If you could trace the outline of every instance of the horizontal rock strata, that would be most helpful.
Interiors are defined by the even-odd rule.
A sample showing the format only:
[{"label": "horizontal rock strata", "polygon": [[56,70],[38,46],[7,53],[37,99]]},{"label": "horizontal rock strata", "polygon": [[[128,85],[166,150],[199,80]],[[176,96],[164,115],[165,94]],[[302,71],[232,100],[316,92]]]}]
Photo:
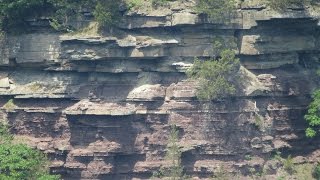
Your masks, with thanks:
[{"label": "horizontal rock strata", "polygon": [[[45,152],[52,161],[51,168],[53,172],[61,174],[66,179],[149,179],[154,171],[158,170],[161,165],[166,165],[164,155],[171,124],[177,124],[179,131],[179,145],[183,147],[182,162],[188,174],[198,178],[208,178],[222,165],[234,172],[238,170],[246,174],[249,167],[261,168],[272,152],[279,150],[295,156],[304,156],[306,161],[319,160],[319,145],[304,137],[305,124],[303,116],[310,101],[310,93],[320,83],[315,75],[315,64],[320,60],[320,42],[319,11],[312,9],[289,9],[285,12],[279,13],[271,10],[262,4],[248,3],[244,3],[229,23],[216,22],[196,14],[188,3],[178,6],[175,2],[165,10],[129,12],[121,24],[112,33],[101,36],[78,36],[69,34],[65,35],[41,29],[32,33],[2,37],[0,43],[0,116],[9,122],[16,137]],[[236,96],[231,99],[204,103],[197,100],[195,94],[197,86],[196,82],[188,80],[184,72],[191,66],[195,57],[206,59],[213,55],[212,43],[216,37],[223,38],[225,42],[233,42],[242,64],[241,72],[244,80],[238,88]],[[252,160],[245,160],[246,155],[253,156]]]}]

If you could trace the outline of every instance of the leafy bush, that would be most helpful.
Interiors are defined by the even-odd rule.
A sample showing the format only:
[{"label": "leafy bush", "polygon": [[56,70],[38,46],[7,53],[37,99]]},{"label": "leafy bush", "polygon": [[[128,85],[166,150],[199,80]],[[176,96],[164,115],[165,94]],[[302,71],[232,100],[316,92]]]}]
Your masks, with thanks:
[{"label": "leafy bush", "polygon": [[236,9],[236,4],[235,0],[199,0],[196,8],[199,13],[203,13],[208,15],[211,18],[217,20],[226,20],[225,16],[230,16]]},{"label": "leafy bush", "polygon": [[260,131],[263,131],[264,127],[264,123],[262,117],[258,114],[256,113],[254,117],[255,118],[254,121],[255,119],[254,124]]},{"label": "leafy bush", "polygon": [[93,8],[94,6],[93,5],[88,3],[90,1],[84,0],[73,1],[71,0],[47,0],[50,4],[51,8],[50,7],[51,12],[50,16],[51,16],[50,24],[55,30],[62,31],[70,31],[72,28],[67,25],[69,23],[70,19],[75,17],[79,15],[79,9],[84,6],[88,6],[88,8]]},{"label": "leafy bush", "polygon": [[46,158],[42,153],[27,146],[28,145],[14,143],[13,136],[9,132],[8,127],[0,123],[0,179],[17,180],[31,180],[36,179],[41,180],[58,180],[60,176],[54,175],[49,174],[48,162]]},{"label": "leafy bush", "polygon": [[93,13],[96,20],[102,26],[111,26],[118,22],[120,16],[119,7],[120,4],[118,3],[121,1],[105,0],[103,1],[99,1],[95,7],[95,9]]},{"label": "leafy bush", "polygon": [[25,26],[27,26],[26,19],[36,17],[43,15],[49,15],[52,19],[50,23],[55,29],[60,30],[65,30],[71,28],[65,26],[68,24],[70,18],[77,16],[79,11],[84,7],[94,10],[94,16],[97,21],[103,26],[114,25],[120,17],[119,6],[122,1],[102,0],[80,0],[76,1],[72,0],[2,0],[0,4],[0,29],[7,31],[14,29],[24,29]]},{"label": "leafy bush", "polygon": [[199,80],[199,87],[197,91],[197,97],[201,100],[210,100],[223,98],[236,92],[235,86],[233,85],[234,79],[234,75],[238,72],[240,67],[240,63],[239,59],[235,57],[235,51],[227,49],[221,52],[221,57],[216,60],[215,59],[211,59],[207,61],[202,61],[196,58],[193,65],[187,72],[187,76],[192,79],[196,79]]},{"label": "leafy bush", "polygon": [[318,180],[320,180],[320,164],[317,164],[313,171],[313,176]]},{"label": "leafy bush", "polygon": [[48,174],[48,168],[45,156],[39,152],[26,146],[22,144],[10,144],[6,143],[4,144],[0,144],[0,179],[17,179],[21,180],[28,179],[36,179],[40,178],[45,179],[59,179],[58,176],[53,176]]},{"label": "leafy bush", "polygon": [[293,159],[290,154],[287,158],[282,161],[284,169],[285,170],[290,174],[293,174],[295,171],[295,167]]},{"label": "leafy bush", "polygon": [[14,103],[14,101],[15,100],[11,99],[10,100],[9,99],[7,103],[3,105],[3,109],[4,108],[8,111],[12,111],[17,107]]},{"label": "leafy bush", "polygon": [[314,179],[313,177],[314,165],[306,163],[303,164],[295,165],[295,169],[296,171],[294,177],[296,177],[296,179],[301,180],[310,180]]},{"label": "leafy bush", "polygon": [[5,125],[0,122],[0,144],[3,144],[8,142],[12,140],[13,138],[13,136],[9,133],[9,129],[7,125]]},{"label": "leafy bush", "polygon": [[45,0],[2,0],[0,4],[0,21],[1,29],[6,30],[7,30],[18,27],[22,27],[26,25],[25,18],[27,18],[32,17],[37,15],[37,13],[40,13],[44,11],[48,5]]},{"label": "leafy bush", "polygon": [[312,97],[313,99],[313,100],[310,105],[309,105],[307,114],[304,117],[307,122],[309,126],[306,130],[306,136],[309,137],[313,137],[317,135],[317,131],[320,125],[320,90],[318,90],[314,92]]}]

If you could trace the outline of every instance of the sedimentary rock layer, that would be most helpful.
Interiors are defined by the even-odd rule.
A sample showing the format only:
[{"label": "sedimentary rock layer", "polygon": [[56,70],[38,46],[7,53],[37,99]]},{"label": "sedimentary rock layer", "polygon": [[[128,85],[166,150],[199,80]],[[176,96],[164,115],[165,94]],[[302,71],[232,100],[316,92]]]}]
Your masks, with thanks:
[{"label": "sedimentary rock layer", "polygon": [[[51,167],[53,172],[61,174],[66,179],[147,179],[162,165],[167,165],[164,155],[171,124],[177,124],[179,131],[179,145],[183,146],[182,161],[188,175],[199,178],[208,178],[222,164],[231,171],[241,170],[245,176],[250,167],[261,169],[272,153],[278,150],[297,156],[304,156],[304,161],[314,161],[318,159],[319,144],[304,138],[305,123],[303,117],[310,100],[310,94],[320,83],[315,73],[316,65],[320,58],[320,43],[319,10],[310,8],[306,9],[290,9],[281,13],[270,10],[265,5],[245,2],[234,17],[227,23],[216,22],[193,12],[192,3],[177,4],[173,2],[170,7],[152,11],[138,10],[127,14],[121,24],[112,31],[101,36],[66,34],[57,33],[45,28],[35,26],[32,33],[17,35],[8,35],[1,38],[0,61],[0,116],[9,122],[18,138],[47,153],[52,162]],[[223,38],[225,42],[233,42],[242,65],[240,74],[242,81],[238,86],[236,96],[222,101],[200,102],[195,96],[197,83],[187,79],[184,72],[193,62],[194,57],[206,59],[213,55],[212,43],[216,37]],[[255,158],[249,160],[245,159],[246,154]],[[85,24],[89,22],[84,21],[76,23]]]}]

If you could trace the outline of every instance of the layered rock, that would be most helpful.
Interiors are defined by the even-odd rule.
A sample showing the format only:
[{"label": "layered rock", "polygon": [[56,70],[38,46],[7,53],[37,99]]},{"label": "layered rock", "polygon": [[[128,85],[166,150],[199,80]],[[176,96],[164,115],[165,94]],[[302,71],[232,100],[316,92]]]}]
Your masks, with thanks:
[{"label": "layered rock", "polygon": [[[262,168],[271,154],[279,150],[295,156],[304,156],[303,161],[317,161],[319,145],[311,140],[307,140],[304,135],[305,124],[303,116],[310,101],[310,94],[320,83],[315,75],[316,67],[320,57],[319,15],[317,9],[290,9],[282,13],[272,11],[263,4],[246,1],[229,23],[217,22],[198,15],[193,11],[191,2],[179,6],[174,1],[170,8],[152,11],[136,10],[127,14],[118,28],[102,36],[91,36],[64,35],[41,29],[32,33],[15,36],[9,35],[1,39],[0,60],[0,104],[2,108],[0,115],[12,125],[12,131],[26,142],[48,154],[52,162],[52,171],[60,174],[66,179],[149,179],[154,171],[167,163],[164,158],[171,123],[179,127],[179,145],[183,148],[182,162],[188,174],[196,178],[207,178],[222,165],[233,172],[240,170],[244,175],[248,174],[248,168],[253,167],[258,170]],[[207,58],[213,55],[212,43],[216,37],[235,42],[238,56],[242,64],[237,95],[224,101],[200,102],[195,96],[197,83],[187,79],[184,72],[192,64],[194,57]],[[246,154],[255,157],[250,160],[246,159]]]}]

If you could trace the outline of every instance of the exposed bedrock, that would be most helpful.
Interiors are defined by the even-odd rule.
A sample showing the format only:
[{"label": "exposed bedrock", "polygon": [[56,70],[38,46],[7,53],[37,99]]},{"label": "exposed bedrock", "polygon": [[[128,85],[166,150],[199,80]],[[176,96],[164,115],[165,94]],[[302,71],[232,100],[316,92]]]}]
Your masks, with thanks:
[{"label": "exposed bedrock", "polygon": [[[274,12],[262,5],[253,3],[245,3],[231,22],[224,24],[207,19],[188,10],[189,4],[185,2],[184,6],[172,5],[171,9],[146,12],[128,13],[125,19],[113,33],[100,36],[89,36],[65,35],[42,29],[33,33],[2,37],[0,41],[0,116],[13,126],[12,130],[18,138],[47,153],[52,162],[52,171],[61,174],[64,179],[149,179],[154,171],[166,163],[164,155],[171,124],[177,124],[179,131],[179,145],[183,146],[182,162],[188,174],[198,178],[209,178],[222,164],[231,171],[240,170],[245,176],[250,167],[261,169],[273,152],[280,150],[295,157],[303,156],[305,161],[313,162],[319,159],[319,142],[305,138],[304,131],[306,125],[303,118],[310,100],[310,94],[319,84],[319,79],[315,74],[320,57],[320,40],[319,11],[311,9],[290,9],[283,13]],[[213,55],[212,43],[216,37],[223,38],[225,42],[232,42],[242,63],[241,71],[242,81],[238,86],[237,95],[225,101],[199,102],[195,96],[197,83],[187,79],[184,71],[193,64],[194,57],[207,58]],[[252,160],[245,160],[246,155],[253,156]]]}]

